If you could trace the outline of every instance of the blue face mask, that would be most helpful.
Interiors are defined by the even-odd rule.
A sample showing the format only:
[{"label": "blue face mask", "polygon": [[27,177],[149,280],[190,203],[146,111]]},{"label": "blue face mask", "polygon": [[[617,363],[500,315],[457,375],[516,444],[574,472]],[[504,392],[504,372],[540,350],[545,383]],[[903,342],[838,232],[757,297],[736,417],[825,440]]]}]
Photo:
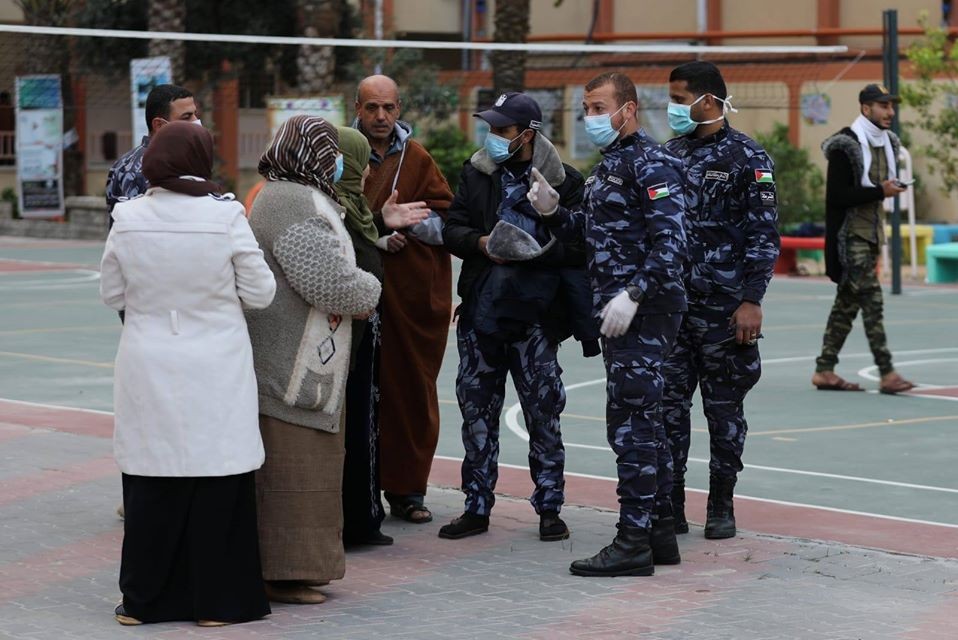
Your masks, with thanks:
[{"label": "blue face mask", "polygon": [[337,155],[335,159],[335,170],[333,178],[333,183],[337,183],[341,180],[344,170],[344,159],[342,155]]},{"label": "blue face mask", "polygon": [[521,149],[522,145],[512,152],[508,151],[511,144],[523,134],[521,133],[517,137],[510,140],[489,132],[484,141],[484,147],[490,158],[497,164],[501,164],[505,162]]},{"label": "blue face mask", "polygon": [[671,129],[680,135],[685,135],[693,132],[699,125],[715,123],[724,119],[726,111],[738,111],[731,107],[730,103],[731,95],[725,101],[713,96],[714,99],[723,103],[723,113],[722,117],[702,122],[694,121],[691,116],[691,107],[696,104],[710,94],[704,94],[688,105],[682,105],[670,102],[667,109],[668,123]]},{"label": "blue face mask", "polygon": [[595,145],[601,148],[605,148],[614,142],[618,137],[620,130],[626,125],[625,120],[619,128],[613,128],[611,121],[612,116],[618,114],[628,103],[625,104],[613,114],[604,114],[584,117],[585,128],[588,139]]}]

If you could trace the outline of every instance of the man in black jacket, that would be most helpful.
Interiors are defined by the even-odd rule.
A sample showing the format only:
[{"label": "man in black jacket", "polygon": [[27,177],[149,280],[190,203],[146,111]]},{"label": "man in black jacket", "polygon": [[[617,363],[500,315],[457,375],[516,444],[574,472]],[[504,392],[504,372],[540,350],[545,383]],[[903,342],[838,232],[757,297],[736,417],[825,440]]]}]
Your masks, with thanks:
[{"label": "man in black jacket", "polygon": [[821,355],[817,358],[812,383],[818,390],[863,391],[859,385],[845,380],[834,372],[839,354],[860,308],[868,342],[881,377],[880,388],[881,393],[893,394],[910,390],[915,386],[901,377],[894,369],[883,326],[883,298],[876,272],[880,249],[885,240],[882,201],[906,191],[897,178],[897,159],[901,142],[890,129],[898,98],[881,85],[872,84],[865,87],[859,95],[861,113],[853,124],[824,141],[822,148],[828,160],[826,191],[826,273],[838,286],[835,299],[825,330]]},{"label": "man in black jacket", "polygon": [[[512,92],[501,95],[492,108],[475,115],[491,126],[484,146],[465,163],[455,197],[448,211],[443,234],[446,249],[463,260],[457,291],[463,302],[458,311],[457,339],[460,358],[456,392],[463,417],[462,436],[466,454],[462,466],[462,488],[466,496],[464,513],[440,530],[440,538],[455,539],[486,532],[497,478],[499,420],[504,401],[506,375],[511,372],[530,438],[530,470],[535,486],[531,501],[540,518],[540,540],[560,540],[569,537],[569,530],[558,514],[564,501],[564,455],[559,418],[566,402],[557,359],[558,344],[571,333],[570,323],[560,320],[583,312],[586,330],[591,325],[593,344],[599,333],[588,318],[591,296],[586,278],[584,249],[556,242],[526,198],[533,166],[560,192],[564,206],[576,207],[582,199],[583,178],[575,169],[562,163],[553,145],[540,132],[542,117],[538,104],[525,94]],[[579,291],[577,296],[563,304],[570,291]]]}]

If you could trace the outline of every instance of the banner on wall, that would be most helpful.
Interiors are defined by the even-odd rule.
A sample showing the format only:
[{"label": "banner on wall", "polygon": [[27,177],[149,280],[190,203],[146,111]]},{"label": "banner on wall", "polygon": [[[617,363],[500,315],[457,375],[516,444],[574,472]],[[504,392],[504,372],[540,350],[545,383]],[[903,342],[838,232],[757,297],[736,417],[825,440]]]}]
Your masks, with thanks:
[{"label": "banner on wall", "polygon": [[268,118],[271,139],[275,136],[281,126],[290,118],[297,115],[319,116],[335,126],[343,126],[347,125],[344,98],[340,96],[323,96],[299,98],[272,98],[267,100]]},{"label": "banner on wall", "polygon": [[131,59],[130,64],[131,91],[133,146],[137,146],[148,133],[148,128],[145,118],[147,97],[154,87],[158,85],[172,83],[172,69],[169,57],[160,56],[151,58]]},{"label": "banner on wall", "polygon": [[63,216],[65,212],[63,189],[63,110],[60,75],[32,75],[16,77],[16,158],[18,203],[21,216],[25,218],[45,218]]}]

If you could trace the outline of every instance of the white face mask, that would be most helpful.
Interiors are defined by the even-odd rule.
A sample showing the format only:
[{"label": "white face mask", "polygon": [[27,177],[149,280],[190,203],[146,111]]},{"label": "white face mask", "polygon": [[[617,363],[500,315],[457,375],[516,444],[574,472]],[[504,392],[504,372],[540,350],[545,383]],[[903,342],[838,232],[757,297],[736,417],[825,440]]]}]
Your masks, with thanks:
[{"label": "white face mask", "polygon": [[201,119],[198,118],[195,120],[191,123],[201,127],[203,126],[202,123]]}]

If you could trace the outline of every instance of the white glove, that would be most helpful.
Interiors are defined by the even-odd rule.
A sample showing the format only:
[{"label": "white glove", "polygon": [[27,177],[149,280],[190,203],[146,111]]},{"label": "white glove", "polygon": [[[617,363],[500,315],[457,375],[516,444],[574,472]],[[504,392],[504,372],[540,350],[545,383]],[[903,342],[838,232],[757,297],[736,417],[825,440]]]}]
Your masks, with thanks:
[{"label": "white glove", "polygon": [[537,169],[533,166],[532,171],[532,183],[526,197],[541,216],[546,217],[553,215],[557,211],[559,200],[559,195],[555,189],[549,184]]},{"label": "white glove", "polygon": [[624,335],[630,326],[639,306],[637,302],[633,301],[626,290],[623,290],[605,305],[600,315],[603,320],[600,330],[601,334],[608,338],[615,338]]}]

